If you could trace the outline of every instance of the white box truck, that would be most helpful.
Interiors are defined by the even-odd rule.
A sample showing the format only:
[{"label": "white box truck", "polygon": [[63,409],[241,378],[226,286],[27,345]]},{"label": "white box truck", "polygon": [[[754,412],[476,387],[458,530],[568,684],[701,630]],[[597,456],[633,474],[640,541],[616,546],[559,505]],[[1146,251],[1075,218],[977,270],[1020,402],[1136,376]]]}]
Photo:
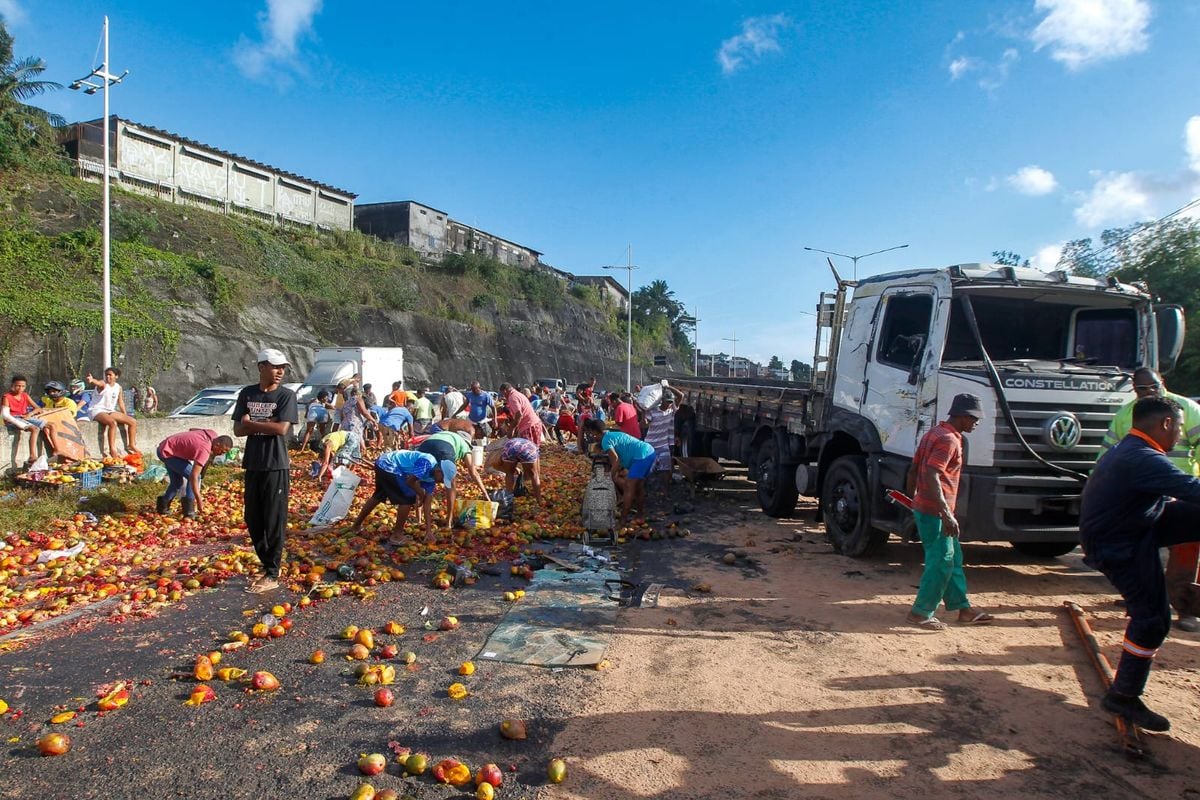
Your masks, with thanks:
[{"label": "white box truck", "polygon": [[339,382],[356,374],[361,376],[361,385],[370,384],[377,398],[382,398],[392,391],[392,383],[399,380],[403,387],[403,347],[327,347],[316,350],[313,367],[297,391],[297,401],[302,422],[308,405],[323,390],[335,391]]}]

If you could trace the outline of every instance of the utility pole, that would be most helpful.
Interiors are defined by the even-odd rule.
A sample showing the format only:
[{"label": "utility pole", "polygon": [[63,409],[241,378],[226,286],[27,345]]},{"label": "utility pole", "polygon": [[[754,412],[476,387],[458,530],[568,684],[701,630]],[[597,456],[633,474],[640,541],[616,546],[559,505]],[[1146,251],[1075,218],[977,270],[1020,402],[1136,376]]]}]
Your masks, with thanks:
[{"label": "utility pole", "polygon": [[694,375],[698,377],[698,359],[699,351],[698,326],[700,319],[698,316],[698,306],[695,306],[693,310],[694,340]]},{"label": "utility pole", "polygon": [[[113,366],[112,351],[111,289],[110,200],[110,119],[109,86],[120,83],[128,73],[128,69],[119,76],[111,73],[109,69],[109,20],[105,15],[103,25],[103,38],[104,60],[100,67],[91,71],[88,75],[70,84],[70,89],[81,90],[90,95],[103,89],[103,132],[102,241],[103,349],[102,370]],[[99,79],[98,83],[90,79]]]},{"label": "utility pole", "polygon": [[632,393],[632,371],[631,367],[632,361],[632,271],[640,268],[632,264],[632,245],[627,245],[627,265],[606,265],[601,268],[608,270],[616,270],[623,269],[627,270],[627,391]]},{"label": "utility pole", "polygon": [[738,377],[737,372],[737,367],[736,363],[737,353],[736,347],[739,340],[736,335],[736,331],[735,329],[733,337],[726,337],[722,340],[732,342],[732,348],[731,369],[733,373],[733,377]]}]

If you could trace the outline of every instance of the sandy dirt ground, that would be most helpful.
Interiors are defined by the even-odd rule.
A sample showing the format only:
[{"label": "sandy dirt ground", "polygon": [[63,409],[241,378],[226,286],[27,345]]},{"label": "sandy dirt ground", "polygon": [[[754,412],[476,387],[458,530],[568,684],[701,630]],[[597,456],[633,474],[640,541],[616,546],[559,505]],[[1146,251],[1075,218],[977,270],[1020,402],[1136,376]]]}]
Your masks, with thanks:
[{"label": "sandy dirt ground", "polygon": [[[1108,583],[1073,555],[1041,561],[1024,558],[1006,545],[967,545],[967,573],[973,604],[997,613],[995,624],[936,632],[913,629],[902,622],[920,579],[921,549],[892,540],[884,555],[870,561],[833,555],[809,504],[794,520],[773,520],[759,513],[748,484],[726,481],[714,501],[700,501],[689,521],[693,536],[640,551],[635,580],[667,583],[659,608],[622,610],[609,654],[612,665],[553,743],[552,750],[569,756],[570,774],[566,783],[542,791],[553,800],[660,798],[1158,797],[1200,799],[1200,636],[1175,633],[1160,652],[1147,693],[1147,704],[1171,717],[1174,728],[1168,736],[1144,737],[1149,757],[1135,763],[1124,757],[1110,716],[1097,706],[1103,688],[1061,603],[1073,599],[1085,609],[1110,661],[1117,660],[1124,616]],[[741,553],[733,566],[721,560],[730,551]]]}]

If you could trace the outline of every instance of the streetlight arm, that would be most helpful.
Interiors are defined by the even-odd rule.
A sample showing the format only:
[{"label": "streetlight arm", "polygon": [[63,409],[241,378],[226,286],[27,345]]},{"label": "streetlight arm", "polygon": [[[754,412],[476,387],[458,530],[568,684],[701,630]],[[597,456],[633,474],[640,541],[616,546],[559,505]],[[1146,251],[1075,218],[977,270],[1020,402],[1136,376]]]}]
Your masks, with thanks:
[{"label": "streetlight arm", "polygon": [[856,257],[860,259],[882,253],[909,247],[908,243],[900,245],[891,247],[858,256]]},{"label": "streetlight arm", "polygon": [[853,256],[841,253],[814,248],[805,246],[803,249],[809,251],[851,259],[857,258]]}]

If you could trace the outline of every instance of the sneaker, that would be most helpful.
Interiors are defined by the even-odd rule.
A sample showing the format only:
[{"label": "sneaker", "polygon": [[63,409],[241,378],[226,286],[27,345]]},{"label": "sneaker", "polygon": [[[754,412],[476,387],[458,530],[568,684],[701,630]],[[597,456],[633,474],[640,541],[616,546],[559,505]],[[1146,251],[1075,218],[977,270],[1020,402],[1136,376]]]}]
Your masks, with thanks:
[{"label": "sneaker", "polygon": [[1181,615],[1174,625],[1180,630],[1191,633],[1200,632],[1200,620],[1195,616],[1185,616]]},{"label": "sneaker", "polygon": [[1170,724],[1167,718],[1148,709],[1139,697],[1130,697],[1117,694],[1109,690],[1102,699],[1102,707],[1107,711],[1124,719],[1129,723],[1144,730],[1154,732],[1166,732],[1170,730]]},{"label": "sneaker", "polygon": [[255,594],[261,594],[279,588],[280,584],[275,578],[263,575],[257,578],[249,584],[245,590],[246,593]]}]

